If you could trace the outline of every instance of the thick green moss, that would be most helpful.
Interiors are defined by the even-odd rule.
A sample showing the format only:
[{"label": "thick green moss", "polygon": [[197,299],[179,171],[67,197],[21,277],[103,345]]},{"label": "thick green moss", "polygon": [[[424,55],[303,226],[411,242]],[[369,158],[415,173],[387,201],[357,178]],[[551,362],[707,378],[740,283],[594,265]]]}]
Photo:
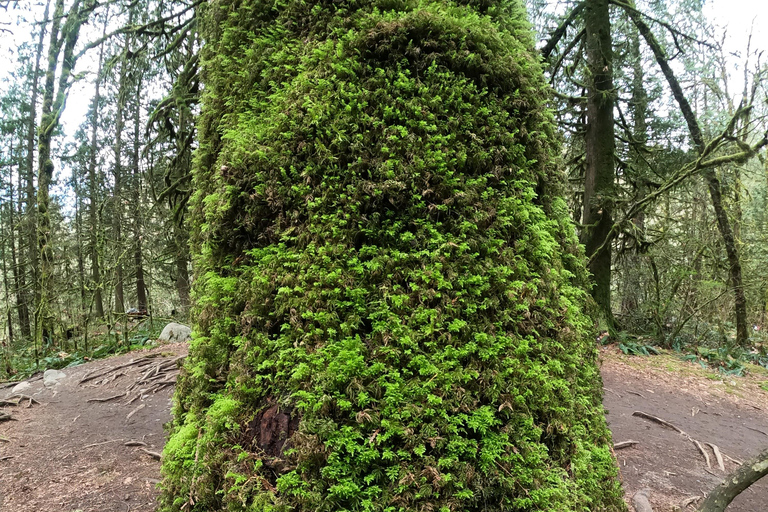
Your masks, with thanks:
[{"label": "thick green moss", "polygon": [[173,435],[165,451],[163,510],[567,511],[623,510],[600,400],[600,380],[589,320],[584,314],[584,262],[559,193],[562,180],[554,165],[558,147],[551,118],[544,106],[547,94],[521,5],[514,1],[322,0],[219,0],[205,10],[204,96],[192,207],[197,329],[186,371],[178,386]]}]

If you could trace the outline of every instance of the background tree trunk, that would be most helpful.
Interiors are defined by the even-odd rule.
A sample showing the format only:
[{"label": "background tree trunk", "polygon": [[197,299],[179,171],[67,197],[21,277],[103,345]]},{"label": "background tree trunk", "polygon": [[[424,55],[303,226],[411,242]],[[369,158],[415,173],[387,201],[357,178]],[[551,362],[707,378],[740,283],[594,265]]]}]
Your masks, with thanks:
[{"label": "background tree trunk", "polygon": [[614,157],[615,149],[614,120],[613,56],[609,7],[609,0],[587,0],[584,12],[585,23],[587,60],[590,78],[587,102],[586,149],[586,170],[584,190],[583,220],[584,228],[582,239],[590,260],[589,269],[593,276],[594,284],[592,295],[611,329],[614,323],[611,305],[612,248],[609,237],[613,224],[612,214],[615,173]]}]

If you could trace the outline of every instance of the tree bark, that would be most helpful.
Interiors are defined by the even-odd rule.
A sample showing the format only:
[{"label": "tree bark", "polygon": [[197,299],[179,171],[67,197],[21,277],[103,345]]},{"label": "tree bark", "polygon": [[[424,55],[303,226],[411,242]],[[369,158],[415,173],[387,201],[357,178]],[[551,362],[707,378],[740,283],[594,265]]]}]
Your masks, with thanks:
[{"label": "tree bark", "polygon": [[35,135],[37,123],[36,116],[39,91],[40,63],[43,54],[45,34],[50,11],[50,0],[47,0],[37,44],[34,72],[31,85],[30,113],[27,126],[27,146],[25,168],[26,166],[25,210],[26,251],[30,269],[30,277],[33,284],[32,297],[30,302],[30,294],[25,290],[25,304],[27,304],[26,322],[22,322],[21,331],[23,336],[31,338],[29,306],[36,312],[39,301],[39,289],[38,285],[39,263],[36,212],[36,202],[34,158]]},{"label": "tree bark", "polygon": [[[133,198],[134,258],[136,285],[137,309],[141,312],[147,311],[147,298],[143,264],[142,249],[141,183],[140,160],[140,147],[141,105],[137,100],[134,105],[134,126],[132,155],[133,175]],[[136,98],[140,98],[142,90],[142,81],[137,72]]]},{"label": "tree bark", "polygon": [[[52,245],[49,190],[53,177],[54,165],[51,158],[51,142],[64,108],[68,89],[71,83],[70,78],[76,62],[74,51],[79,35],[81,25],[85,22],[87,16],[83,12],[89,9],[81,9],[81,0],[75,0],[65,16],[63,0],[56,0],[50,38],[47,68],[38,141],[39,154],[37,203],[38,207],[37,226],[40,261],[39,284],[40,299],[36,311],[35,334],[36,346],[40,346],[43,340],[52,336],[54,315],[51,309],[51,303],[53,299],[52,280],[54,265]],[[61,69],[56,83],[59,56],[61,56]],[[62,27],[61,20],[65,19]]]},{"label": "tree bark", "polygon": [[189,264],[189,235],[184,227],[174,223],[174,240],[176,247],[175,256],[176,278],[176,288],[179,298],[181,313],[185,316],[187,315],[191,304],[190,293]]},{"label": "tree bark", "polygon": [[582,236],[587,255],[590,259],[589,267],[594,283],[592,295],[610,327],[614,327],[611,308],[611,250],[609,236],[613,225],[612,212],[612,196],[614,189],[614,157],[615,145],[613,112],[615,97],[613,82],[613,60],[609,4],[608,0],[587,0],[585,10],[586,49],[590,78],[590,87],[587,100],[586,157],[583,222],[585,227]]},{"label": "tree bark", "polygon": [[[127,92],[127,72],[128,60],[127,55],[130,45],[130,38],[127,38],[121,59],[115,124],[114,161],[113,221],[114,239],[116,256],[115,269],[115,303],[114,308],[115,312],[122,314],[126,312],[124,298],[122,250],[123,237],[122,232],[123,217],[122,212],[122,183],[123,177],[122,162],[124,119],[124,114]],[[128,23],[132,23],[133,18],[132,13]]]}]

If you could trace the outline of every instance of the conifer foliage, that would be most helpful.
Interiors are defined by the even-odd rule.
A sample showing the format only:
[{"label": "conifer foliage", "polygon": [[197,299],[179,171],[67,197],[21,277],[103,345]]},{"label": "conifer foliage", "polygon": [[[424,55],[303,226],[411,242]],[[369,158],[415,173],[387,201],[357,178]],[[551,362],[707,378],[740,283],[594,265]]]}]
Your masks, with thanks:
[{"label": "conifer foliage", "polygon": [[623,510],[600,400],[601,388],[590,321],[585,314],[585,263],[562,199],[556,131],[544,104],[548,95],[521,2],[514,0],[443,1],[407,0],[214,0],[203,11],[203,98],[191,209],[197,327],[186,372],[179,383],[172,436],[165,449],[163,510],[566,511]]}]

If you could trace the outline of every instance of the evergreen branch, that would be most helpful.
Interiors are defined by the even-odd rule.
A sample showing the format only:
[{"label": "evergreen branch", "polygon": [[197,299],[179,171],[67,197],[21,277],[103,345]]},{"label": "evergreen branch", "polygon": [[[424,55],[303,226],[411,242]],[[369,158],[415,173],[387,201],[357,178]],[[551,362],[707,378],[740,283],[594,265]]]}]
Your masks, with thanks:
[{"label": "evergreen branch", "polygon": [[574,7],[566,18],[557,28],[553,33],[543,49],[541,51],[542,57],[544,60],[548,60],[549,56],[562,38],[570,25],[574,22],[584,9],[586,5],[586,1],[582,1]]}]

